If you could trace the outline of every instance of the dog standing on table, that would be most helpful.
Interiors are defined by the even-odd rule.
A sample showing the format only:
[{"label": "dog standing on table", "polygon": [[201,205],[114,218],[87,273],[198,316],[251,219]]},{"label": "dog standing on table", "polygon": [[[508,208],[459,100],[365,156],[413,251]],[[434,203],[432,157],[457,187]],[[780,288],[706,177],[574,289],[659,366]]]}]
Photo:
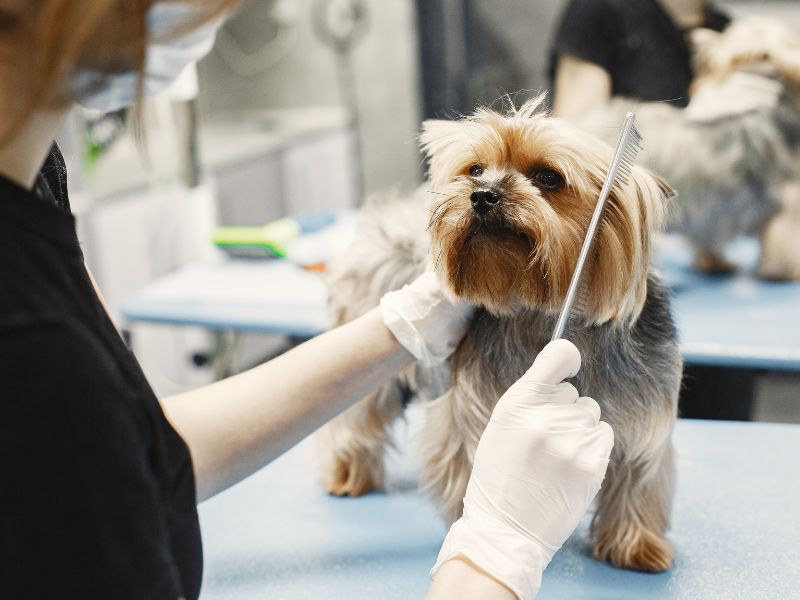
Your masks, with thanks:
[{"label": "dog standing on table", "polygon": [[800,40],[783,23],[771,19],[750,17],[735,21],[723,32],[698,29],[691,36],[695,74],[688,108],[683,110],[667,104],[618,99],[583,119],[582,126],[610,142],[614,137],[613,127],[632,109],[637,115],[637,126],[648,143],[640,157],[640,163],[666,177],[679,194],[674,228],[684,233],[694,250],[694,267],[701,272],[722,273],[736,268],[723,257],[726,245],[741,235],[757,235],[762,245],[757,274],[766,279],[800,279]]},{"label": "dog standing on table", "polygon": [[[503,115],[485,109],[459,121],[426,121],[421,140],[430,162],[429,187],[412,198],[375,202],[365,209],[354,246],[331,266],[330,305],[337,323],[348,321],[374,307],[385,292],[402,287],[432,263],[447,292],[478,307],[469,331],[446,365],[434,369],[417,365],[336,419],[319,435],[329,459],[324,476],[331,494],[358,496],[382,485],[384,448],[390,442],[388,428],[402,413],[409,392],[430,400],[423,435],[423,485],[447,521],[458,519],[477,443],[500,396],[529,367],[537,353],[548,342],[612,156],[612,148],[574,126],[543,114],[541,97]],[[682,366],[665,288],[649,270],[650,235],[661,226],[670,188],[643,168],[635,167],[627,183],[613,187],[587,272],[591,301],[573,339],[584,357],[576,388],[594,396],[615,433],[615,445],[592,524],[595,556],[620,567],[660,572],[671,566],[673,554],[665,533],[668,528],[675,473],[671,440]]]}]

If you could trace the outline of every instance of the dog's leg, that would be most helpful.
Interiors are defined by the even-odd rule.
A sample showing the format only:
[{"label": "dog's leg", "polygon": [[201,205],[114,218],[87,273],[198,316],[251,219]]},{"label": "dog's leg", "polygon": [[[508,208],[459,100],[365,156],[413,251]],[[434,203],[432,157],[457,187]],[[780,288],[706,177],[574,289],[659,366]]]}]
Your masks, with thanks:
[{"label": "dog's leg", "polygon": [[734,272],[737,268],[735,264],[730,262],[719,253],[701,248],[696,248],[692,263],[692,267],[699,272],[710,274],[725,274]]},{"label": "dog's leg", "polygon": [[800,280],[800,182],[791,182],[780,187],[778,191],[779,200],[782,206],[780,212],[772,218],[761,233],[761,255],[757,271],[759,277],[774,280]]},{"label": "dog's leg", "polygon": [[444,521],[449,525],[459,518],[463,510],[463,500],[478,439],[468,439],[457,426],[454,412],[455,398],[455,390],[451,390],[437,400],[428,410],[423,447],[425,459],[422,481],[425,492],[434,500]]},{"label": "dog's leg", "polygon": [[669,522],[675,477],[672,443],[669,434],[653,448],[636,456],[626,455],[625,440],[615,440],[615,448],[598,499],[597,511],[592,522],[595,558],[607,561],[618,567],[651,572],[660,572],[671,568],[673,559],[673,550],[665,535]]},{"label": "dog's leg", "polygon": [[[480,381],[475,374],[462,374],[453,387],[430,405],[424,430],[423,453],[425,460],[422,476],[423,488],[436,504],[443,519],[450,524],[459,518],[463,510],[463,500],[470,474],[478,442],[487,424],[497,397],[492,391],[480,390],[475,386],[466,385],[465,381]],[[488,405],[487,399],[494,399]]]},{"label": "dog's leg", "polygon": [[320,431],[317,440],[321,453],[328,456],[323,468],[323,479],[327,489],[331,494],[339,496],[359,496],[384,486],[384,461],[385,447],[390,441],[389,427],[396,418],[402,414],[404,405],[404,391],[399,382],[395,381],[382,388],[379,392],[365,398],[328,424]]}]

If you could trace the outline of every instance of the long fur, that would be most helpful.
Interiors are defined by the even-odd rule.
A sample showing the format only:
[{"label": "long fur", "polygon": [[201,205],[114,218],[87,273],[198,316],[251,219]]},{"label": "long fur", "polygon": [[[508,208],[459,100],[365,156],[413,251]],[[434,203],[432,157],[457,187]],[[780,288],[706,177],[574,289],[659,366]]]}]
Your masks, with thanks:
[{"label": "long fur", "polygon": [[[432,263],[449,293],[479,306],[468,333],[447,364],[435,369],[412,368],[327,427],[320,437],[328,489],[335,494],[358,495],[383,484],[382,458],[390,422],[402,413],[406,390],[430,399],[423,437],[424,472],[422,484],[448,522],[457,519],[479,438],[500,395],[526,370],[549,338],[587,225],[612,154],[611,148],[570,124],[545,115],[539,98],[505,115],[485,110],[458,122],[427,122],[421,139],[430,161],[429,184],[412,198],[376,200],[364,212],[357,243],[334,265],[330,285],[331,307],[339,323],[349,320],[376,304],[384,292],[400,287]],[[574,338],[584,357],[576,387],[596,398],[615,433],[615,447],[592,525],[596,556],[619,566],[658,572],[670,567],[673,553],[664,533],[668,527],[674,477],[671,440],[681,374],[681,359],[664,287],[649,269],[650,236],[662,223],[669,186],[638,166],[627,185],[616,185],[591,265],[593,301]],[[490,214],[479,219],[470,205],[471,191],[492,185],[504,198]],[[544,167],[562,174],[563,185],[547,190],[532,176]],[[481,174],[470,167],[481,164]]]}]

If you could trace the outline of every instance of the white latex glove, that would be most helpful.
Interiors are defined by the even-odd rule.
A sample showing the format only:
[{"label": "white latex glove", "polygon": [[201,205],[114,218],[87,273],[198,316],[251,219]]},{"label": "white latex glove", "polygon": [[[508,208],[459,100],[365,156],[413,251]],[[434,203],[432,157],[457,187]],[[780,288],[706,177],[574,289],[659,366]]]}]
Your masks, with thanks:
[{"label": "white latex glove", "polygon": [[613,434],[609,424],[600,421],[600,408],[593,399],[579,396],[575,387],[563,380],[576,374],[580,367],[580,354],[573,344],[565,340],[558,340],[548,344],[537,357],[532,367],[501,397],[480,440],[465,497],[463,516],[450,528],[431,574],[433,578],[442,564],[451,558],[465,557],[511,590],[522,600],[534,599],[540,587],[542,573],[553,556],[577,526],[599,489],[605,474],[613,442]]},{"label": "white latex glove", "polygon": [[474,310],[472,306],[466,303],[453,303],[444,294],[437,276],[433,271],[428,270],[411,283],[396,291],[388,293],[381,298],[380,305],[384,322],[400,343],[416,358],[426,366],[440,364],[450,356],[464,335]]},{"label": "white latex glove", "polygon": [[750,72],[741,71],[733,73],[721,82],[706,83],[696,90],[684,112],[689,121],[704,122],[737,115],[761,108],[771,108],[777,105],[784,87],[767,72]]}]

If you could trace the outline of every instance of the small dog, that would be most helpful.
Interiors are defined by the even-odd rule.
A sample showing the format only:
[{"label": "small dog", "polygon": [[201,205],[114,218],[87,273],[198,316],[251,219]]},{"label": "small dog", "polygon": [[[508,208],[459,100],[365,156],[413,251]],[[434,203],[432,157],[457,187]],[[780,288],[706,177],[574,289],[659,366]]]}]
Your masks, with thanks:
[{"label": "small dog", "polygon": [[[365,209],[355,245],[331,265],[330,306],[337,323],[348,321],[376,306],[382,294],[411,280],[432,263],[451,297],[468,301],[479,307],[468,332],[447,364],[430,370],[417,365],[336,419],[321,432],[321,448],[329,457],[324,473],[328,490],[335,495],[361,495],[382,485],[384,449],[391,442],[388,430],[412,393],[429,401],[423,441],[423,484],[447,521],[458,519],[477,444],[499,397],[526,370],[550,337],[612,156],[612,148],[576,126],[545,115],[542,96],[504,114],[483,109],[460,121],[426,121],[421,140],[429,161],[429,188],[410,198],[374,202]],[[671,440],[682,367],[666,290],[649,268],[651,234],[661,226],[670,189],[663,181],[638,166],[628,181],[613,188],[588,271],[591,301],[573,339],[584,357],[576,388],[596,398],[615,433],[615,446],[592,523],[595,556],[621,567],[659,572],[670,567],[673,553],[666,537],[675,475]]]},{"label": "small dog", "polygon": [[[620,122],[627,111],[636,110],[637,125],[647,141],[640,162],[666,178],[677,190],[679,200],[673,227],[684,233],[695,250],[694,267],[701,272],[720,273],[735,269],[722,255],[727,244],[741,235],[758,235],[762,244],[758,275],[770,279],[800,279],[800,41],[780,22],[762,18],[748,18],[735,22],[722,33],[709,30],[695,30],[692,41],[696,77],[691,88],[692,101],[686,111],[661,103],[639,103],[621,98],[584,119],[583,126],[610,142],[614,137],[610,126]],[[726,115],[724,109],[715,117],[713,106],[723,107],[737,102],[746,104]],[[713,109],[707,117],[694,110],[699,102]],[[759,92],[750,102],[742,101],[755,90]]]}]

